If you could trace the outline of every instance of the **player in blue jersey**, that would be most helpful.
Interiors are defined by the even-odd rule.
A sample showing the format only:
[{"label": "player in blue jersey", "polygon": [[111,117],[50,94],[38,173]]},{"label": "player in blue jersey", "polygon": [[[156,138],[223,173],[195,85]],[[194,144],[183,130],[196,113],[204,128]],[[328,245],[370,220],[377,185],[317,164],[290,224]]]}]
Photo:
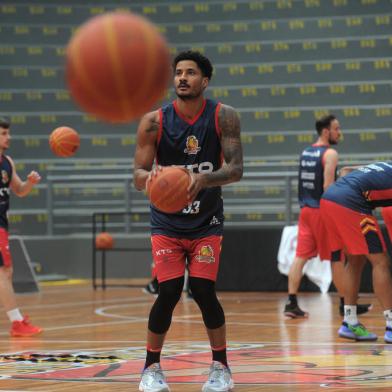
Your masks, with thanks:
[{"label": "player in blue jersey", "polygon": [[12,159],[3,153],[9,148],[11,138],[10,133],[10,123],[8,119],[2,117],[0,120],[0,220],[0,299],[3,306],[11,323],[10,335],[14,337],[27,337],[36,335],[40,333],[42,329],[31,324],[27,317],[23,317],[17,305],[12,283],[12,278],[13,272],[11,255],[9,250],[8,229],[8,216],[10,190],[18,196],[23,197],[30,193],[35,184],[39,183],[40,177],[38,173],[33,171],[28,175],[26,181],[22,181],[16,172],[14,163]]},{"label": "player in blue jersey", "polygon": [[[329,251],[326,240],[325,228],[321,221],[319,208],[321,195],[335,180],[338,160],[338,153],[331,146],[336,145],[341,137],[341,131],[338,119],[334,115],[330,114],[317,120],[315,126],[318,136],[317,142],[308,147],[301,153],[299,161],[298,198],[301,209],[299,217],[296,255],[288,275],[288,300],[284,309],[284,316],[291,318],[307,317],[308,313],[300,308],[297,301],[297,295],[303,274],[303,268],[309,259],[319,255],[321,260],[329,260]],[[342,263],[331,263],[333,279],[341,300],[340,310],[343,314],[343,296],[344,284],[343,280],[344,272]],[[358,305],[358,313],[365,313],[369,308],[369,304]]]},{"label": "player in blue jersey", "polygon": [[170,326],[173,312],[183,290],[185,265],[187,260],[189,273],[189,283],[194,299],[200,308],[212,350],[212,362],[209,377],[202,390],[206,392],[231,390],[234,385],[227,362],[225,315],[215,293],[215,283],[218,270],[223,229],[223,203],[220,186],[241,180],[243,169],[243,164],[239,117],[234,109],[229,106],[204,98],[204,91],[208,87],[213,68],[208,58],[196,51],[187,51],[178,54],[173,62],[174,86],[177,97],[173,102],[145,115],[139,124],[134,162],[134,183],[137,190],[144,190],[147,183],[160,167],[153,168],[154,159],[159,166],[179,165],[186,167],[192,174],[193,180],[188,190],[189,205],[179,213],[171,214],[164,213],[151,206],[152,251],[159,285],[159,294],[149,314],[146,360],[139,387],[139,391],[150,392],[170,391],[160,366],[160,356],[166,334]]},{"label": "player in blue jersey", "polygon": [[332,252],[330,257],[334,260],[344,260],[344,252],[347,256],[347,264],[345,278],[345,311],[343,323],[339,330],[339,336],[350,339],[362,341],[378,339],[376,335],[370,332],[358,321],[355,304],[361,270],[358,261],[362,261],[364,254],[373,267],[373,286],[375,293],[383,308],[386,321],[385,342],[392,343],[392,279],[390,269],[390,263],[386,251],[383,237],[377,221],[372,214],[372,210],[377,207],[392,206],[392,162],[379,162],[359,168],[340,178],[323,194],[320,206],[322,219],[327,229],[329,245]]}]

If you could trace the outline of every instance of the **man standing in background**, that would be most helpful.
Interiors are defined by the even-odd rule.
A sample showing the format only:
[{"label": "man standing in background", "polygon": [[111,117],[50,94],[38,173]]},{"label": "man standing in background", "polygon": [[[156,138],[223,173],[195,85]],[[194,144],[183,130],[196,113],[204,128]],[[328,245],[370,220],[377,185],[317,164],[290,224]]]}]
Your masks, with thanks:
[{"label": "man standing in background", "polygon": [[[288,300],[284,309],[284,316],[292,318],[308,317],[308,313],[300,308],[297,302],[297,295],[303,274],[303,269],[308,260],[319,255],[321,260],[329,260],[330,256],[326,238],[325,228],[321,221],[319,208],[321,196],[326,189],[335,181],[338,161],[338,152],[330,146],[337,145],[341,136],[341,131],[338,119],[330,113],[316,121],[315,126],[318,136],[316,143],[306,148],[300,156],[298,186],[298,196],[301,209],[299,217],[296,255],[289,272],[288,279]],[[343,280],[344,270],[344,263],[335,262],[331,264],[333,280],[340,297],[340,313],[343,314],[344,296],[344,284]],[[370,304],[358,305],[358,313],[364,313],[368,311]]]},{"label": "man standing in background", "polygon": [[16,172],[13,160],[8,156],[3,153],[9,148],[11,136],[10,135],[10,122],[5,118],[0,118],[0,173],[1,177],[0,198],[0,298],[9,319],[12,324],[10,332],[11,336],[16,337],[28,337],[36,335],[42,332],[42,328],[32,325],[29,321],[27,316],[23,316],[18,308],[12,283],[12,278],[13,272],[11,255],[9,250],[8,229],[8,218],[7,216],[9,207],[10,189],[16,195],[20,197],[27,196],[36,184],[40,182],[41,178],[39,174],[34,171],[30,172],[25,181],[22,181]]}]

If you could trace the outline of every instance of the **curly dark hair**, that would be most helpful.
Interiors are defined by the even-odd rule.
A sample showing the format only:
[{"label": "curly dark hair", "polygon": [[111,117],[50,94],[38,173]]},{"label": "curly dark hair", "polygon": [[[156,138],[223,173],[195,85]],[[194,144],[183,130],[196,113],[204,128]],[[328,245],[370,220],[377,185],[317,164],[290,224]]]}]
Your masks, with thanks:
[{"label": "curly dark hair", "polygon": [[209,59],[198,51],[187,50],[179,53],[175,58],[173,62],[173,71],[175,71],[178,62],[185,60],[189,60],[193,61],[197,64],[201,71],[204,77],[207,77],[210,81],[212,76],[213,71],[213,67]]},{"label": "curly dark hair", "polygon": [[0,117],[0,127],[2,128],[9,129],[10,127],[10,120],[5,117],[1,116]]},{"label": "curly dark hair", "polygon": [[328,128],[331,126],[331,122],[335,120],[336,118],[336,116],[332,114],[330,114],[322,117],[316,121],[315,126],[318,135],[321,135],[322,131],[324,128]]}]

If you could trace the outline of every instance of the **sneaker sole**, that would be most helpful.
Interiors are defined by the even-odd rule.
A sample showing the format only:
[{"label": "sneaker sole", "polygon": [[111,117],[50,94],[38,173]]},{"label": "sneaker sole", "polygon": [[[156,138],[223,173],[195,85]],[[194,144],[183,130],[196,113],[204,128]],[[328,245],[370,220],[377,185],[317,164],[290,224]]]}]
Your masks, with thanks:
[{"label": "sneaker sole", "polygon": [[346,334],[343,332],[338,332],[339,337],[351,340],[358,341],[375,341],[379,338],[377,336],[373,337],[359,337],[355,335],[347,334]]},{"label": "sneaker sole", "polygon": [[392,344],[392,338],[388,338],[384,336],[384,339],[385,343],[390,344]]},{"label": "sneaker sole", "polygon": [[[169,388],[167,387],[166,389],[166,387],[163,389],[149,389],[148,392],[171,392]],[[144,392],[145,390],[140,386],[139,385],[139,390],[140,392]]]},{"label": "sneaker sole", "polygon": [[229,386],[228,389],[211,389],[211,388],[207,386],[203,386],[202,391],[203,392],[228,392],[233,390],[234,388],[234,382],[232,381]]},{"label": "sneaker sole", "polygon": [[308,312],[304,312],[304,315],[298,315],[292,312],[284,312],[284,316],[286,316],[286,317],[291,319],[300,318],[307,318],[309,317],[309,313]]},{"label": "sneaker sole", "polygon": [[26,334],[20,333],[16,333],[12,332],[10,333],[11,337],[29,337],[36,336],[42,333],[44,331],[42,330],[41,330],[38,332]]}]

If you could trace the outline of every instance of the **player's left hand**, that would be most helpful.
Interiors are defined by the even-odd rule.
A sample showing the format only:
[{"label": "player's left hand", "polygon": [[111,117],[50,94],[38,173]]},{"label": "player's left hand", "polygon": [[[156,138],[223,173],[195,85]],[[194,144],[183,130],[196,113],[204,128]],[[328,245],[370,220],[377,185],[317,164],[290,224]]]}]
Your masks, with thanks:
[{"label": "player's left hand", "polygon": [[34,185],[39,183],[41,181],[41,177],[38,172],[34,171],[32,171],[28,174],[27,179],[27,181]]},{"label": "player's left hand", "polygon": [[194,200],[200,191],[202,189],[205,187],[204,180],[204,178],[202,174],[190,173],[191,179],[190,185],[187,189],[188,195],[188,201],[191,202]]}]

